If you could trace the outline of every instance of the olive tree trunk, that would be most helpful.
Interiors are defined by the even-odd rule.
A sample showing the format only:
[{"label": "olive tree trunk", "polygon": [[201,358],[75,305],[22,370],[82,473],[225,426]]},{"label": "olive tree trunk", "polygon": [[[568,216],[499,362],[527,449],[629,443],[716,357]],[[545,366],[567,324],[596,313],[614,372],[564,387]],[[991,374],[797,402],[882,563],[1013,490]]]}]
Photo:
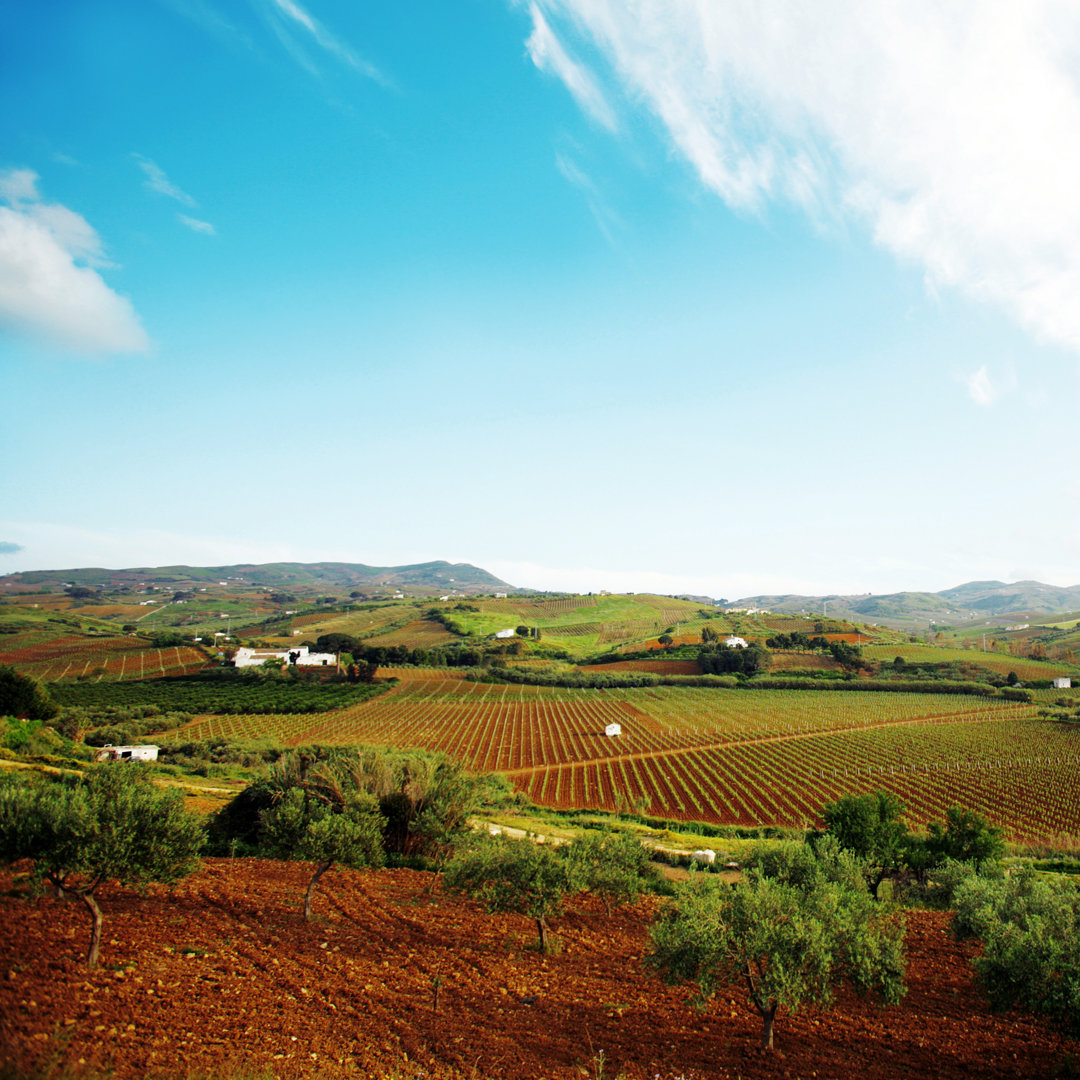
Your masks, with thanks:
[{"label": "olive tree trunk", "polygon": [[102,931],[103,917],[100,909],[92,892],[87,891],[79,893],[80,898],[89,911],[92,921],[92,929],[90,943],[87,958],[87,966],[92,969],[97,967]]},{"label": "olive tree trunk", "polygon": [[305,919],[310,921],[312,917],[312,900],[315,888],[320,878],[332,865],[331,861],[326,861],[317,865],[317,868],[309,883],[305,894],[303,910]]}]

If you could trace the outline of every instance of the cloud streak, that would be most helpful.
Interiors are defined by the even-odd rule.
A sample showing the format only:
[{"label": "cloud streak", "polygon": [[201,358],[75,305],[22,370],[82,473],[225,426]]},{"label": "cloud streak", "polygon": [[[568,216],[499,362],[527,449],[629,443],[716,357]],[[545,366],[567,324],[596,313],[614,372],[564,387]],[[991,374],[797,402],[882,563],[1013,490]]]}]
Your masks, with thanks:
[{"label": "cloud streak", "polygon": [[374,65],[363,59],[346,43],[312,15],[295,0],[263,0],[263,7],[282,43],[303,66],[316,73],[316,69],[307,58],[301,46],[290,32],[298,28],[303,31],[303,39],[313,41],[325,51],[356,72],[385,86],[388,82],[386,76]]},{"label": "cloud streak", "polygon": [[198,205],[192,197],[170,181],[164,171],[153,161],[135,153],[136,162],[146,178],[143,185],[149,190],[175,200],[185,206],[192,208]]},{"label": "cloud streak", "polygon": [[59,204],[43,202],[37,190],[38,175],[24,168],[0,172],[0,322],[19,332],[84,352],[146,352],[151,344],[129,300],[111,290],[95,268],[108,266],[97,233],[82,216]]},{"label": "cloud streak", "polygon": [[563,38],[578,33],[603,52],[624,95],[658,117],[671,141],[706,185],[737,210],[759,214],[773,201],[797,205],[814,217],[862,221],[880,246],[922,267],[929,285],[954,287],[973,299],[998,306],[1039,339],[1080,351],[1080,135],[1080,89],[1074,67],[1080,48],[1080,9],[1061,0],[1033,0],[1020,4],[959,0],[946,6],[925,0],[885,0],[871,5],[813,4],[784,0],[765,5],[749,0],[704,5],[696,0],[536,0]]},{"label": "cloud streak", "polygon": [[615,113],[594,79],[583,65],[569,55],[549,25],[537,4],[531,3],[530,10],[533,28],[526,45],[530,58],[539,70],[553,75],[561,81],[577,102],[580,107],[598,123],[609,131],[616,131],[617,123]]},{"label": "cloud streak", "polygon": [[195,232],[205,235],[216,236],[217,234],[215,227],[208,222],[193,218],[184,214],[177,214],[178,220],[188,228]]}]

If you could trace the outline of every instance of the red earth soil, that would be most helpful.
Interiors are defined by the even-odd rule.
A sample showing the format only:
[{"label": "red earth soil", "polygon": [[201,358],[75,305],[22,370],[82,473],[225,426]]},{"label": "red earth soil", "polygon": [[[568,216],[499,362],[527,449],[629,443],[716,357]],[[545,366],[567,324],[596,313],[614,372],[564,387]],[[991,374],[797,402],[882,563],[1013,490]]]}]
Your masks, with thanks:
[{"label": "red earth soil", "polygon": [[608,916],[594,898],[577,898],[557,922],[563,950],[555,956],[536,952],[532,923],[522,917],[488,916],[469,901],[442,895],[433,875],[409,871],[330,871],[321,884],[313,923],[298,915],[306,866],[266,861],[210,859],[200,873],[171,889],[153,887],[144,895],[110,886],[101,893],[105,924],[101,968],[90,972],[83,962],[89,923],[81,904],[47,897],[28,901],[20,879],[0,879],[0,1053],[11,1077],[375,1077],[437,1080],[614,1077],[654,1080],[721,1078],[896,1078],[1047,1077],[1080,1058],[1080,1045],[1025,1014],[992,1015],[972,980],[969,947],[949,939],[946,914],[917,911],[908,914],[909,992],[902,1005],[886,1009],[844,994],[833,1012],[810,1011],[777,1019],[775,1052],[758,1050],[759,1024],[736,985],[698,1013],[687,987],[668,988],[643,965],[656,899]]}]

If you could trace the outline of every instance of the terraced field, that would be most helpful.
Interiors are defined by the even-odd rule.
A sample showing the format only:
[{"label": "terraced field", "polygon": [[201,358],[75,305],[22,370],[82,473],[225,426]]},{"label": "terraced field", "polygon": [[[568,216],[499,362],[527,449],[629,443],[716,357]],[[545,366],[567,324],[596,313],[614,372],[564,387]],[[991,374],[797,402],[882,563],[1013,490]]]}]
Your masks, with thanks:
[{"label": "terraced field", "polygon": [[[1044,839],[1080,834],[1080,731],[1038,718],[1036,705],[950,695],[867,692],[741,690],[671,687],[609,691],[477,684],[443,673],[400,669],[405,681],[391,693],[356,706],[314,716],[202,717],[159,740],[222,737],[230,739],[268,736],[293,746],[307,743],[418,746],[444,751],[473,768],[504,772],[537,803],[559,807],[637,805],[659,816],[745,825],[801,825],[815,821],[823,803],[847,792],[889,788],[904,798],[913,824],[941,818],[948,805],[961,804],[983,812],[1017,838]],[[619,723],[622,737],[605,737],[605,725]]]}]

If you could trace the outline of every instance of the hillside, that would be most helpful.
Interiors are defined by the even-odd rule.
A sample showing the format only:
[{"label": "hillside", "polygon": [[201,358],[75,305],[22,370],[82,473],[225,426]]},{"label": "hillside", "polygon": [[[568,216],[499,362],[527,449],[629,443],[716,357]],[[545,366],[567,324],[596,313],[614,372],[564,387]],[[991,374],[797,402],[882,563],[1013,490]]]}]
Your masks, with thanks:
[{"label": "hillside", "polygon": [[12,960],[0,987],[0,1045],[11,1076],[141,1079],[280,1077],[464,1080],[563,1080],[623,1076],[628,1080],[733,1080],[737,1077],[904,1078],[1025,1078],[1065,1075],[1080,1046],[1027,1015],[993,1015],[973,979],[969,961],[975,947],[951,941],[944,912],[908,912],[908,993],[900,1005],[885,1009],[845,992],[832,1013],[813,1009],[777,1019],[777,1050],[768,1056],[756,1047],[761,1025],[739,984],[723,989],[703,1013],[695,1009],[688,989],[665,986],[644,964],[656,898],[608,916],[597,899],[577,897],[555,924],[563,949],[555,956],[534,949],[535,929],[524,916],[485,916],[476,904],[442,894],[433,875],[402,870],[329,872],[320,886],[313,923],[305,923],[297,910],[306,874],[304,864],[210,858],[201,872],[171,888],[151,886],[146,895],[112,886],[102,891],[105,935],[101,969],[91,972],[80,962],[88,929],[81,905],[45,897],[31,902],[8,874],[1,879],[0,951]]},{"label": "hillside", "polygon": [[228,584],[238,586],[285,588],[359,588],[377,586],[397,586],[433,592],[449,591],[472,592],[508,591],[514,588],[486,571],[466,563],[452,564],[444,560],[388,568],[341,562],[245,564],[209,567],[175,566],[118,569],[86,568],[21,572],[0,577],[0,593],[47,588],[62,588],[65,583],[112,590],[150,584],[181,588],[187,585]]},{"label": "hillside", "polygon": [[765,608],[778,613],[828,613],[831,617],[848,619],[859,622],[876,622],[905,629],[925,628],[930,623],[941,625],[960,625],[973,623],[994,625],[994,621],[1021,615],[1066,613],[1080,608],[1080,586],[1057,587],[1030,580],[1009,584],[996,581],[971,582],[935,593],[929,592],[905,591],[891,594],[862,594],[809,596],[793,594],[760,595],[742,598],[728,606]]}]

